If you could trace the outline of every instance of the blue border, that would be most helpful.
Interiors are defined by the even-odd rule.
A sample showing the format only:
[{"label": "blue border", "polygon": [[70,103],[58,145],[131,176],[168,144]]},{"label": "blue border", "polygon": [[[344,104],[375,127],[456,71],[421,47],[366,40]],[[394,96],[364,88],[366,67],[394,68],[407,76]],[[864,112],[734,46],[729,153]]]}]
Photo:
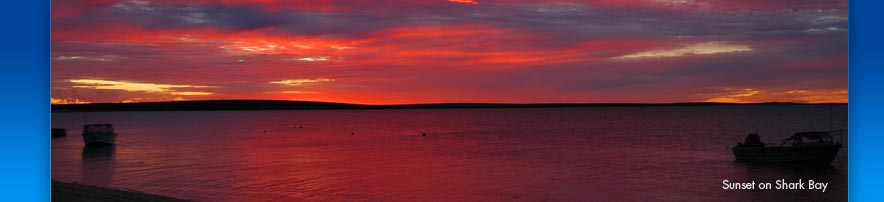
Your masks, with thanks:
[{"label": "blue border", "polygon": [[4,201],[50,201],[50,180],[49,127],[49,98],[50,18],[49,1],[5,1],[0,12],[0,18],[3,22],[3,31],[0,31],[0,66],[5,72],[0,84],[3,88],[3,99],[0,99],[0,111],[3,115],[0,119],[0,127],[4,131],[1,135],[3,140],[0,146],[0,153],[3,157],[0,167],[0,197]]},{"label": "blue border", "polygon": [[849,120],[849,138],[848,142],[849,168],[849,200],[854,201],[877,201],[884,196],[881,191],[884,168],[884,144],[884,134],[881,135],[884,109],[879,105],[884,102],[882,98],[881,78],[884,66],[884,50],[884,42],[881,38],[884,34],[884,29],[882,29],[880,19],[884,19],[881,9],[884,2],[875,0],[851,0],[849,10]]}]

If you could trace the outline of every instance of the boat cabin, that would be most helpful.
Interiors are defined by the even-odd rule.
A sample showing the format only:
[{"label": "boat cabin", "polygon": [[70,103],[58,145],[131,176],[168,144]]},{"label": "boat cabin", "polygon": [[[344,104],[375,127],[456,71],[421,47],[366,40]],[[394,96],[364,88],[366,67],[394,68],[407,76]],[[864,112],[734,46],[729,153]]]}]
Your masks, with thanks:
[{"label": "boat cabin", "polygon": [[111,124],[103,123],[105,124],[88,124],[84,125],[83,132],[84,133],[115,133]]},{"label": "boat cabin", "polygon": [[[790,145],[795,146],[807,144],[831,144],[836,143],[833,138],[833,134],[833,133],[841,131],[811,131],[807,132],[799,132],[792,135],[791,137],[784,139],[780,145],[783,146]],[[835,136],[840,134],[834,134]]]}]

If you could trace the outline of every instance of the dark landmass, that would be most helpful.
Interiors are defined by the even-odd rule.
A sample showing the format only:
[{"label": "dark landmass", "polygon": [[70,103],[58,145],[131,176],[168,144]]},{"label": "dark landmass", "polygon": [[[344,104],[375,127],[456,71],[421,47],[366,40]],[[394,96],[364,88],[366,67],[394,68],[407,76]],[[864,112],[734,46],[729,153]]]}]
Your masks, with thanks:
[{"label": "dark landmass", "polygon": [[[391,109],[441,109],[464,108],[562,108],[585,107],[650,107],[673,106],[717,106],[740,105],[810,105],[812,104],[777,102],[742,104],[734,103],[722,103],[700,102],[652,104],[642,103],[551,103],[527,104],[481,103],[442,103],[420,104],[374,105],[304,101],[262,100],[207,100],[203,101],[181,101],[159,102],[127,103],[104,103],[82,104],[69,104],[51,105],[52,111],[201,111],[224,110],[346,110],[361,109],[368,110]],[[844,103],[832,103],[829,105],[847,105]]]},{"label": "dark landmass", "polygon": [[129,191],[117,190],[74,183],[60,182],[53,180],[51,186],[51,200],[54,202],[135,202],[163,202],[167,201],[171,202],[184,201],[188,201],[185,200],[150,194],[143,193],[135,191]]}]

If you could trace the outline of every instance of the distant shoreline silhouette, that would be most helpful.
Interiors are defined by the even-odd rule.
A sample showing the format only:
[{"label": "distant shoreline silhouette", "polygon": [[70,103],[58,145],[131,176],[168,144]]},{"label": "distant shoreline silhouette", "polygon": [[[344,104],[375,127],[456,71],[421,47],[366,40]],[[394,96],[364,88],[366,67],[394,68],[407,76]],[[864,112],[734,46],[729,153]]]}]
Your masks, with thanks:
[{"label": "distant shoreline silhouette", "polygon": [[70,111],[210,111],[233,110],[372,110],[395,109],[442,109],[487,108],[564,108],[587,107],[654,107],[677,106],[733,106],[756,105],[846,105],[846,103],[822,103],[816,104],[781,102],[749,103],[726,103],[704,102],[660,103],[543,103],[527,104],[505,103],[441,103],[376,105],[343,103],[308,101],[268,100],[203,100],[199,101],[180,101],[158,102],[128,103],[102,103],[80,104],[61,104],[51,105],[51,110],[55,112]]}]

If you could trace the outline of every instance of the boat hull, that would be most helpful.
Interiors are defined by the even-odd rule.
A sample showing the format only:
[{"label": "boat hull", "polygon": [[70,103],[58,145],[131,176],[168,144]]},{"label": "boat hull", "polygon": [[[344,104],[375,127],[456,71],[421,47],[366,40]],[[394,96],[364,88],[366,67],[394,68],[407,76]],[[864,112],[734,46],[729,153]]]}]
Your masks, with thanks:
[{"label": "boat hull", "polygon": [[735,147],[732,149],[734,153],[735,161],[740,162],[771,163],[806,164],[811,164],[828,165],[836,156],[841,147],[841,144],[824,144],[822,145],[813,145],[782,147]]},{"label": "boat hull", "polygon": [[67,132],[68,131],[64,128],[51,128],[51,137],[62,137],[66,136]]},{"label": "boat hull", "polygon": [[85,133],[82,135],[83,139],[86,146],[92,146],[111,145],[115,144],[115,142],[117,134],[115,133]]}]

